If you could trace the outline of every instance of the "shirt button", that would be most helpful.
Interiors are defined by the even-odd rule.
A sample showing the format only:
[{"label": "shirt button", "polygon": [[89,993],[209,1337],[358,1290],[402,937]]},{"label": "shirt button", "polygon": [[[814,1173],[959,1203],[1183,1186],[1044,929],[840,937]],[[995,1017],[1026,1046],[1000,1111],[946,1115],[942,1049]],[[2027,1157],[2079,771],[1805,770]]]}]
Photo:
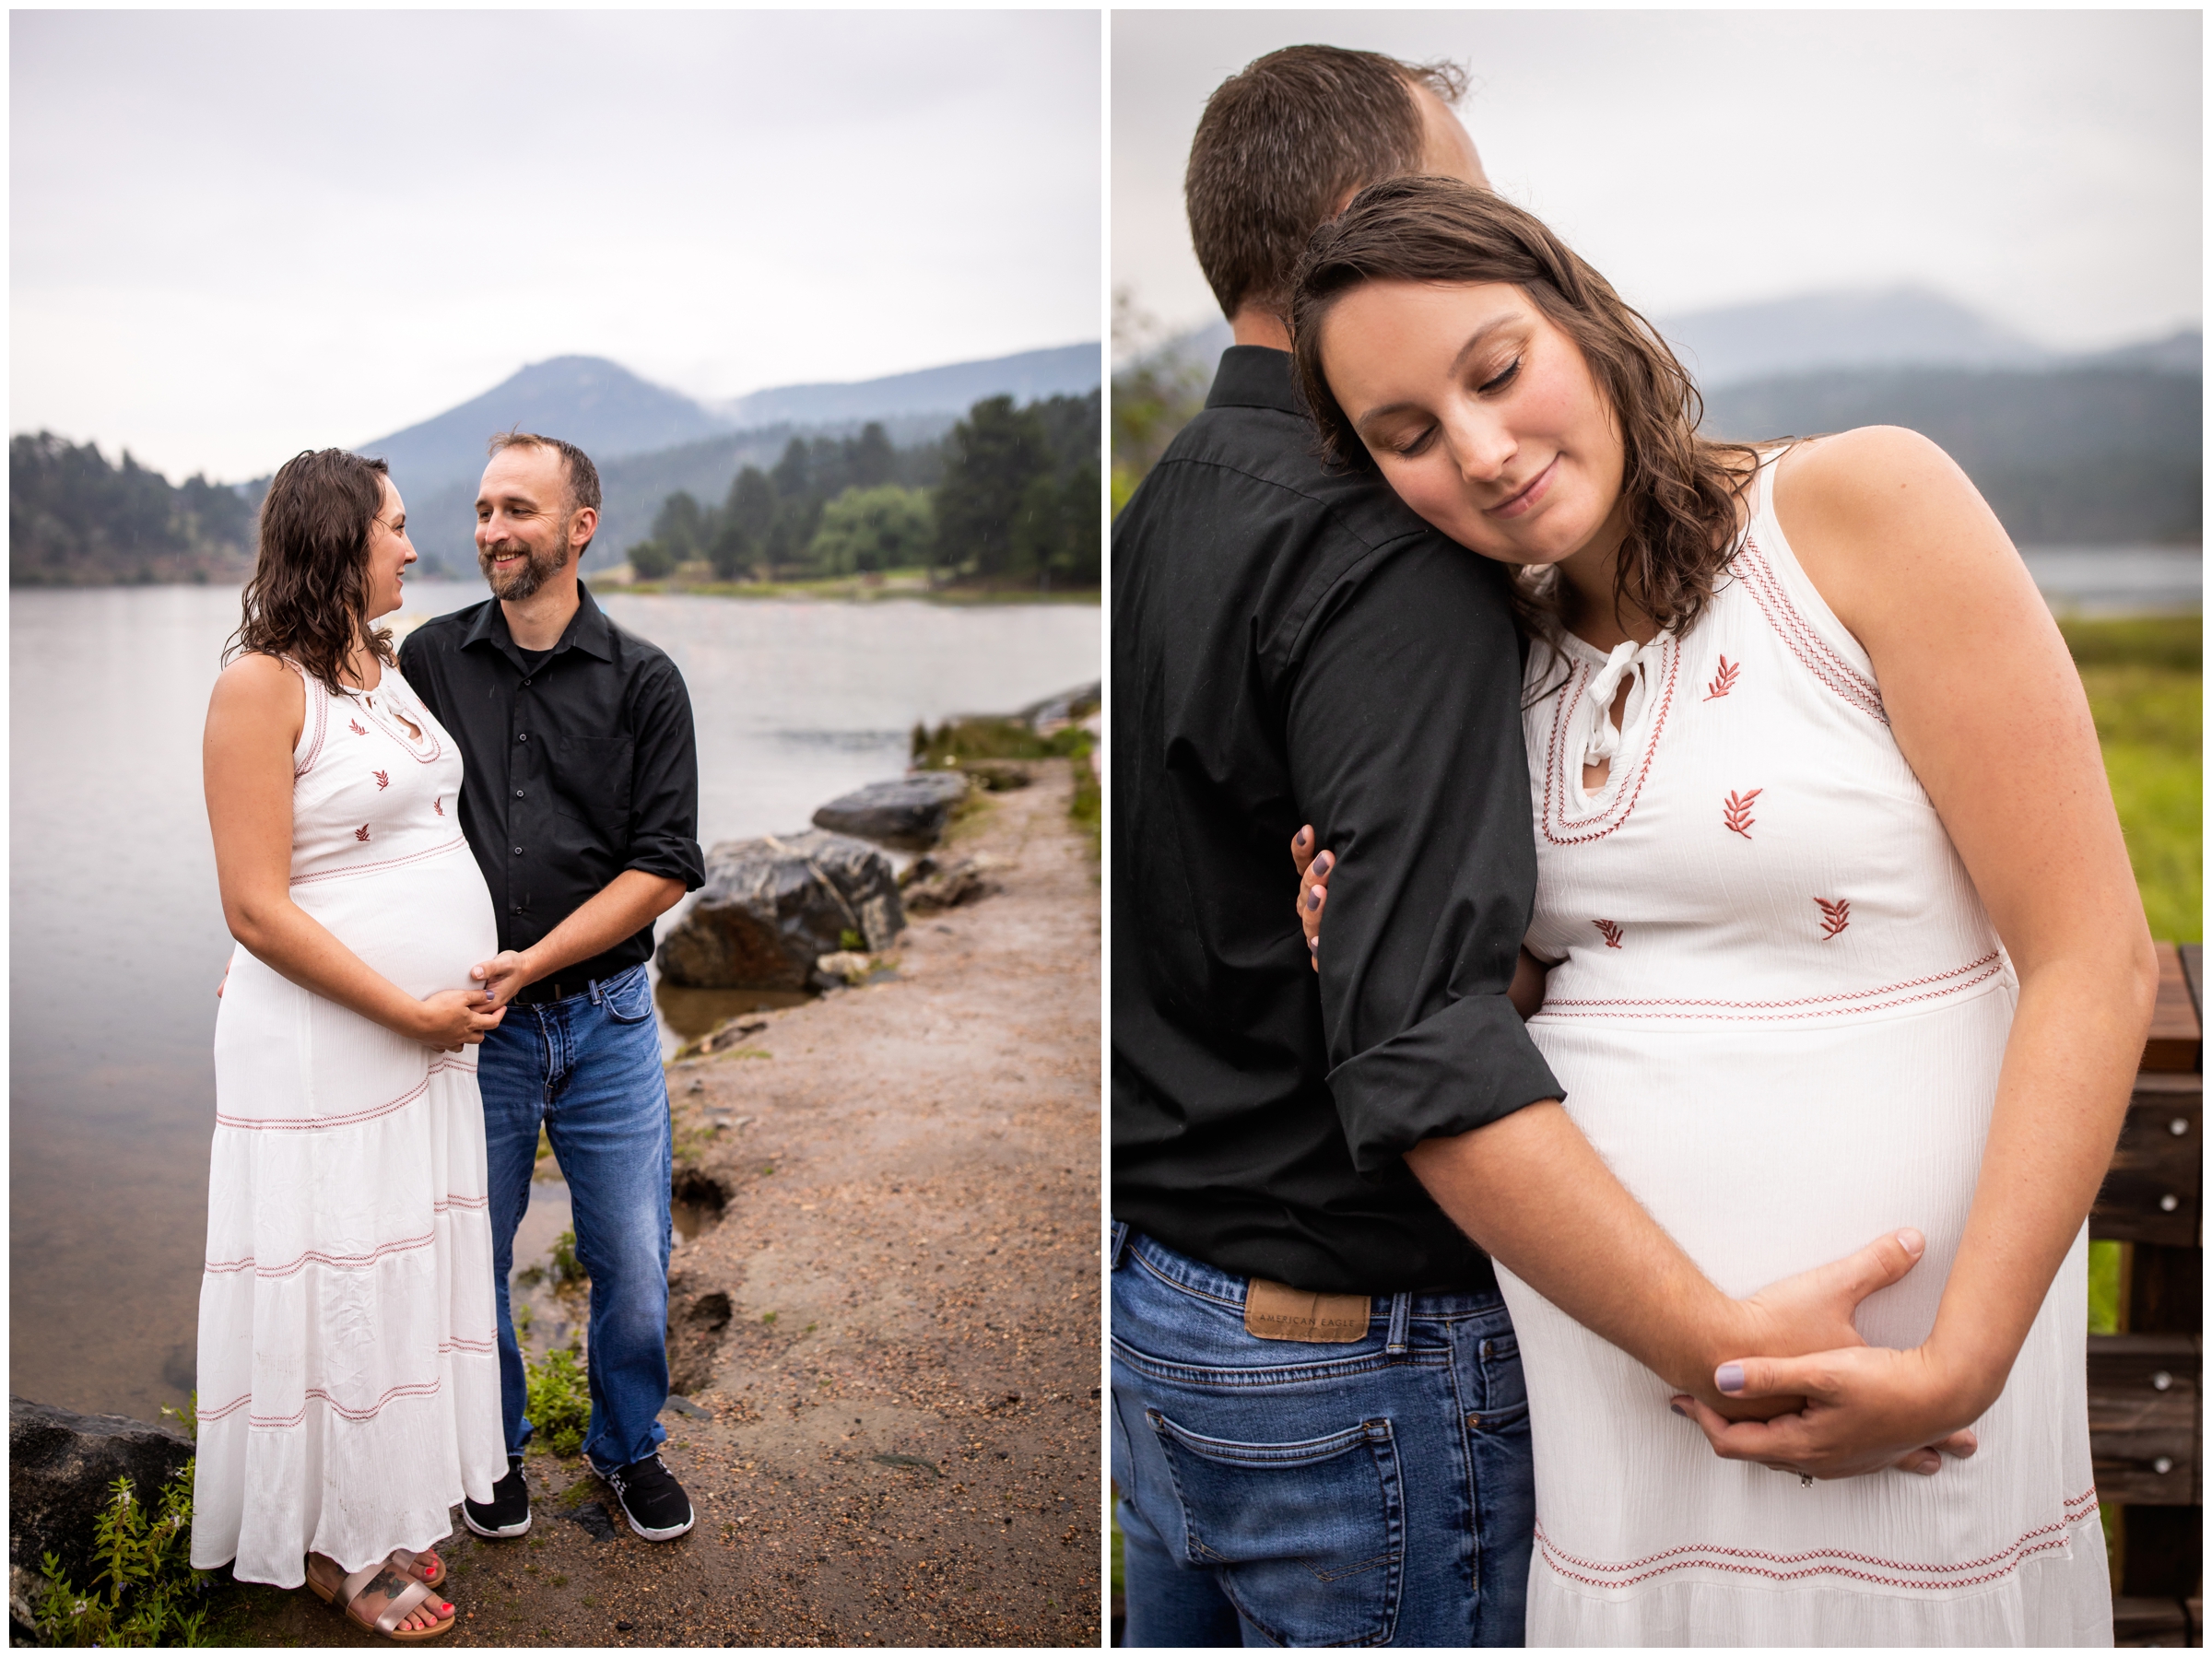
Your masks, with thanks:
[{"label": "shirt button", "polygon": [[518,733],[517,738],[518,742],[527,743],[527,736],[526,733]]},{"label": "shirt button", "polygon": [[523,854],[523,848],[517,846],[512,848],[512,854],[519,856]]},{"label": "shirt button", "polygon": [[520,798],[525,797],[525,791],[521,789],[516,789],[514,792],[515,797]]},{"label": "shirt button", "polygon": [[525,678],[521,681],[522,687],[530,687],[532,682],[530,678]]}]

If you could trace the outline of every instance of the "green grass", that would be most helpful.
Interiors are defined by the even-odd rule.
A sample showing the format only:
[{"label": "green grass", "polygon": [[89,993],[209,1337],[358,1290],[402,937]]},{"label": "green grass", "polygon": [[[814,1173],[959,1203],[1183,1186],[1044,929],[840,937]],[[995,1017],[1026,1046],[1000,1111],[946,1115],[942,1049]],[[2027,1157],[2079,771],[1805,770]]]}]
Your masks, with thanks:
[{"label": "green grass", "polygon": [[[2187,616],[2060,620],[2060,627],[2083,678],[2123,831],[2153,937],[2178,942],[2202,941],[2202,617]],[[2117,1334],[2122,1311],[2122,1244],[2100,1239],[2088,1248],[2088,1333]]]},{"label": "green grass", "polygon": [[2089,663],[2081,668],[2119,817],[2153,937],[2178,942],[2199,942],[2202,938],[2202,674],[2163,664]]},{"label": "green grass", "polygon": [[541,1360],[525,1359],[527,1393],[526,1408],[536,1436],[554,1454],[568,1458],[579,1452],[588,1425],[591,1406],[586,1373],[578,1364],[578,1355],[572,1348],[556,1348]]}]

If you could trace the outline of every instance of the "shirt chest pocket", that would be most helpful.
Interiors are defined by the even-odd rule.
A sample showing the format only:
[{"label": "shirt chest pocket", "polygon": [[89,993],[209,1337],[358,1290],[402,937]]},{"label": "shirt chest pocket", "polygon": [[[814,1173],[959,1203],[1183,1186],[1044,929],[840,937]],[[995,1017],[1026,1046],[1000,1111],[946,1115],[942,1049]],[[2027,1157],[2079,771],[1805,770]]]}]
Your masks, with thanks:
[{"label": "shirt chest pocket", "polygon": [[633,741],[629,737],[601,738],[562,735],[550,743],[553,762],[548,783],[553,810],[585,825],[598,840],[618,852],[626,844],[632,795]]}]

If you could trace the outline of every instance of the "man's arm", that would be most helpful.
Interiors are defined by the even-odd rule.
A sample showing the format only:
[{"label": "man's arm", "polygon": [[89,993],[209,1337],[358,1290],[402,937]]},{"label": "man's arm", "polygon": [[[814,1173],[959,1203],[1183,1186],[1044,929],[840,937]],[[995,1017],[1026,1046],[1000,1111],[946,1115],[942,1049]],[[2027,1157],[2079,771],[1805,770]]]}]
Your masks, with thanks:
[{"label": "man's arm", "polygon": [[697,840],[697,768],[694,732],[688,692],[673,664],[661,660],[640,679],[629,716],[633,733],[631,822],[624,869],[535,944],[522,951],[508,951],[472,969],[471,976],[485,982],[501,1005],[519,990],[576,962],[589,959],[637,933],[704,882],[703,860]]},{"label": "man's arm", "polygon": [[633,869],[627,869],[577,909],[536,944],[519,951],[506,951],[471,969],[471,978],[485,983],[494,1006],[504,1006],[520,989],[557,973],[561,968],[595,957],[650,924],[682,898],[687,888],[682,881]]},{"label": "man's arm", "polygon": [[1745,1351],[1818,1351],[1857,1340],[1849,1320],[1857,1300],[1912,1269],[1917,1244],[1891,1237],[1747,1303],[1723,1296],[1621,1185],[1559,1105],[1560,1091],[1509,999],[1535,879],[1528,779],[1520,730],[1520,655],[1491,576],[1472,556],[1434,539],[1384,559],[1322,618],[1299,671],[1288,719],[1292,773],[1321,844],[1335,852],[1327,940],[1319,958],[1334,1089],[1356,1163],[1370,1170],[1401,1156],[1449,1216],[1480,1246],[1562,1309],[1683,1390],[1719,1405],[1714,1366]]}]

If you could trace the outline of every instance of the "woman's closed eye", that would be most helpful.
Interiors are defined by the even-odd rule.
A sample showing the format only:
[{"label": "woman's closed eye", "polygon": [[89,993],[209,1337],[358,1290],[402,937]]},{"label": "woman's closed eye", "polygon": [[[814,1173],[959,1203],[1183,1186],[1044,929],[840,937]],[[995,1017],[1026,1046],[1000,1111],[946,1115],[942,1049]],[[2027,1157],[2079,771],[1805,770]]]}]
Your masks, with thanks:
[{"label": "woman's closed eye", "polygon": [[1517,356],[1503,370],[1478,387],[1478,393],[1486,394],[1500,392],[1509,387],[1517,377],[1522,366],[1523,358]]}]

